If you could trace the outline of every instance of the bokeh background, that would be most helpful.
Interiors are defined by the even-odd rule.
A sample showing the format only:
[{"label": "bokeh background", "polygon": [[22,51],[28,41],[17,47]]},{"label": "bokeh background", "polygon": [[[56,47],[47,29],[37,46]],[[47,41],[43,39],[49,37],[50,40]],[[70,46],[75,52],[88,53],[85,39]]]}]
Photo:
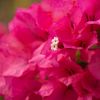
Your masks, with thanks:
[{"label": "bokeh background", "polygon": [[39,2],[39,0],[0,0],[0,22],[2,22],[6,24],[9,22],[14,15],[17,8],[20,7],[27,7],[33,3],[34,2]]}]

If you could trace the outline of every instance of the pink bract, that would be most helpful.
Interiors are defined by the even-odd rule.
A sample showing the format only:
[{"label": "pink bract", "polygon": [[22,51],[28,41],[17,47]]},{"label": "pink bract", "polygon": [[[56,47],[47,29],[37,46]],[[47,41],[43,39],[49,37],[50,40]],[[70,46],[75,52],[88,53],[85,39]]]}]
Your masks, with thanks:
[{"label": "pink bract", "polygon": [[99,69],[100,63],[99,64],[100,56],[100,13],[99,4],[100,4],[99,0],[43,0],[39,3],[35,3],[27,9],[19,8],[18,9],[14,17],[9,24],[9,32],[3,27],[5,26],[0,25],[0,95],[3,96],[5,100],[64,100],[100,100],[100,67]]}]

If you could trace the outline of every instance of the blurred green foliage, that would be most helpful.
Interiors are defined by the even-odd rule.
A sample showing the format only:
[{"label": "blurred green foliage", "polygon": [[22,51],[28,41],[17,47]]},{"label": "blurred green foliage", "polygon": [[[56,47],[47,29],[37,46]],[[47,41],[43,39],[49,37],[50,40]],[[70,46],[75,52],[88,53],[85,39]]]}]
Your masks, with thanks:
[{"label": "blurred green foliage", "polygon": [[4,100],[3,97],[0,96],[0,100]]},{"label": "blurred green foliage", "polygon": [[33,3],[34,2],[40,1],[38,0],[0,0],[0,22],[7,23],[10,19],[11,21],[11,19],[15,12],[17,7],[27,7]]}]

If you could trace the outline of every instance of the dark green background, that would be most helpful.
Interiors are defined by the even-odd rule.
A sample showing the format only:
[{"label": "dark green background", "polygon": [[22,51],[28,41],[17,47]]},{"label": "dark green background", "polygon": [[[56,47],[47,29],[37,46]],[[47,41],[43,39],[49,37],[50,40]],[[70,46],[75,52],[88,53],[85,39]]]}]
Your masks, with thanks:
[{"label": "dark green background", "polygon": [[17,7],[27,7],[33,3],[34,2],[40,1],[38,0],[0,0],[0,22],[7,23],[8,23],[9,19],[10,21],[13,16],[15,12]]}]

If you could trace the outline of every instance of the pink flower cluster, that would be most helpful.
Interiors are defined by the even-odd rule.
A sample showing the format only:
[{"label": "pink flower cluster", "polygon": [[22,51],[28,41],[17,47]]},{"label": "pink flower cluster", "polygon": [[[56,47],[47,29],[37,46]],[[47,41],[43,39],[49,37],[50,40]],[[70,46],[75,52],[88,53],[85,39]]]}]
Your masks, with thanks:
[{"label": "pink flower cluster", "polygon": [[9,34],[6,34],[7,32],[3,25],[0,25],[0,95],[3,96],[4,100],[100,100],[100,0],[42,0],[41,3],[35,3],[27,9],[18,9],[15,16],[9,24]]}]

